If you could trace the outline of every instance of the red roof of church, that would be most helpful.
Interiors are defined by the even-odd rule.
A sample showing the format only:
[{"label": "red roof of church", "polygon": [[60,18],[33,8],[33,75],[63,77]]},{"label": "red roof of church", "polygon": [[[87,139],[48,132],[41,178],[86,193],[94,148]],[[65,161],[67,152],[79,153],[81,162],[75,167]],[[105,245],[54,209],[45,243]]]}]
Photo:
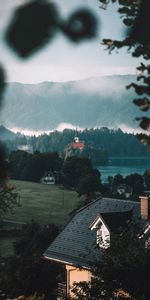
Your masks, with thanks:
[{"label": "red roof of church", "polygon": [[71,145],[70,146],[74,149],[78,149],[82,150],[84,147],[84,142],[80,141],[79,142],[75,142],[71,143]]}]

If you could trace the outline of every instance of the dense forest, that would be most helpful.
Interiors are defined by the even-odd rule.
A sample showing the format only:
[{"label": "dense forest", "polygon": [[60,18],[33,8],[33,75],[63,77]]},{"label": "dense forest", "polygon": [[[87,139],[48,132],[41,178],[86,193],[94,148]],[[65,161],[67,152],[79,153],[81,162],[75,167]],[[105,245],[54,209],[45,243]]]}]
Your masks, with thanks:
[{"label": "dense forest", "polygon": [[[125,133],[120,129],[108,129],[107,127],[103,127],[99,129],[84,129],[86,130],[76,132],[75,130],[66,129],[62,132],[57,131],[47,134],[43,134],[39,136],[34,136],[30,137],[23,135],[19,133],[13,135],[8,133],[8,130],[1,126],[0,131],[1,138],[5,143],[9,153],[12,151],[19,149],[31,152],[39,151],[40,152],[57,152],[62,155],[67,145],[72,142],[76,134],[79,138],[79,139],[85,142],[85,145],[89,145],[94,147],[94,149],[100,150],[102,155],[107,153],[108,157],[114,156],[112,157],[134,156],[132,157],[145,156],[150,157],[150,154],[147,148],[139,142],[135,135],[130,133]],[[6,130],[7,134],[4,133]]]},{"label": "dense forest", "polygon": [[[119,129],[118,130],[110,129],[104,127],[100,129],[86,129],[83,131],[78,131],[77,136],[87,144],[93,145],[97,149],[102,149],[106,150],[109,156],[150,156],[150,154],[142,144],[137,140],[136,136],[132,134],[126,133]],[[33,152],[37,150],[41,152],[49,151],[53,151],[62,152],[66,146],[68,144],[72,141],[76,133],[75,131],[66,129],[62,132],[55,131],[53,134],[47,135],[45,134],[38,137],[31,137],[29,143],[33,148]]]}]

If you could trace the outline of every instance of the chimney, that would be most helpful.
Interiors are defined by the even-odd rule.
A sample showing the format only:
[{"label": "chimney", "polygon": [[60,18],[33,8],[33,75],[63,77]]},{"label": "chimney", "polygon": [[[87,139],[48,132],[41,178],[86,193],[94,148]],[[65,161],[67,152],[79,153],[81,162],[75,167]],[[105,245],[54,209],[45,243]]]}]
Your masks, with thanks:
[{"label": "chimney", "polygon": [[150,219],[150,192],[148,191],[149,192],[144,192],[144,196],[140,196],[139,199],[140,197],[141,209],[141,219],[147,220]]}]

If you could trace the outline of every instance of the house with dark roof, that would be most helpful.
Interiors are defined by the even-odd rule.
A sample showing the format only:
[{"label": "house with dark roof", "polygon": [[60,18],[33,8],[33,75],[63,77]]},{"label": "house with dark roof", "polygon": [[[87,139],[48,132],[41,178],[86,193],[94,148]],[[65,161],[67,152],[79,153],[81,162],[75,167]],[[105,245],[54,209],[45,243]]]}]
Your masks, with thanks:
[{"label": "house with dark roof", "polygon": [[[69,297],[71,293],[71,288],[74,282],[87,281],[91,281],[91,274],[90,270],[92,263],[101,258],[102,249],[110,247],[111,241],[111,233],[119,233],[128,223],[133,218],[137,220],[143,219],[145,224],[145,235],[146,231],[150,231],[149,221],[150,215],[150,197],[145,195],[146,196],[141,197],[141,202],[137,202],[128,200],[122,200],[107,198],[99,198],[80,209],[75,214],[45,252],[44,257],[45,259],[63,263],[66,269],[66,281],[63,287]],[[57,299],[65,299],[64,294]]]}]

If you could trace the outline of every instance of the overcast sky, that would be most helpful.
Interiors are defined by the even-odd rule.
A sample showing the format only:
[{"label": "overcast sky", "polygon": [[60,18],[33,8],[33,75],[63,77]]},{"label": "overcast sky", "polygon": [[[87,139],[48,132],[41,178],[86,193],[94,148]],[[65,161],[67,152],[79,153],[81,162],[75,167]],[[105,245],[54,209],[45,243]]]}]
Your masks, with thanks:
[{"label": "overcast sky", "polygon": [[19,0],[0,0],[0,44],[1,62],[7,73],[7,80],[28,83],[35,83],[45,81],[63,81],[76,80],[103,75],[118,74],[127,74],[135,73],[138,62],[127,53],[127,50],[121,50],[119,54],[115,53],[109,55],[108,53],[101,44],[102,38],[114,38],[118,39],[122,37],[124,33],[124,29],[118,13],[116,5],[110,5],[106,11],[99,8],[99,0],[54,0],[53,2],[57,4],[62,17],[66,18],[74,11],[80,7],[88,7],[96,15],[99,22],[99,29],[97,35],[97,37],[92,40],[78,44],[71,43],[60,33],[54,38],[52,42],[32,56],[31,58],[25,61],[17,57],[17,56],[13,51],[8,48],[4,38],[4,33],[11,18],[12,13],[16,6],[27,1]]}]

